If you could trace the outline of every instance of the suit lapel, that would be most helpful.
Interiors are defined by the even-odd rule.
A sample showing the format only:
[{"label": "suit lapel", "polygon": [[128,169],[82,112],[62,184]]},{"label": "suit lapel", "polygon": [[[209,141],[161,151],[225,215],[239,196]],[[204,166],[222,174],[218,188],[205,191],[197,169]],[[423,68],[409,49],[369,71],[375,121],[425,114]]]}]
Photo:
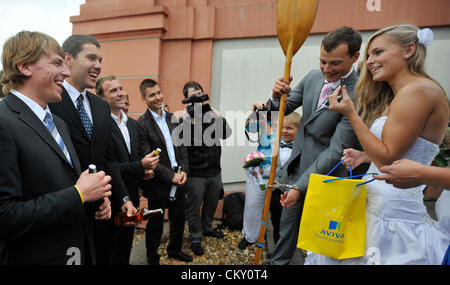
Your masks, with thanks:
[{"label": "suit lapel", "polygon": [[[92,140],[96,139],[95,138],[95,134],[101,131],[102,126],[100,123],[103,121],[101,112],[97,111],[102,109],[99,105],[98,107],[99,102],[92,97],[96,96],[90,93],[91,92],[86,92],[86,95],[89,101],[91,110],[93,129],[92,136]],[[93,110],[98,110],[94,113]],[[87,137],[87,132],[86,135]]]},{"label": "suit lapel", "polygon": [[[156,122],[154,118],[152,113],[148,110],[147,111],[148,115],[147,116],[148,118],[152,125],[153,123],[153,128],[156,132],[166,149],[167,151],[167,147],[166,145],[164,136],[159,126]],[[167,119],[167,116],[166,117]],[[169,129],[170,131],[170,128]]]},{"label": "suit lapel", "polygon": [[321,91],[324,84],[325,79],[323,75],[321,75],[319,79],[315,82],[313,92],[313,96],[314,100],[311,102],[313,103],[312,108],[311,110],[316,111],[317,109],[317,107],[320,96]]},{"label": "suit lapel", "polygon": [[130,150],[131,148],[130,154],[130,158],[134,158],[138,157],[139,147],[138,129],[137,131],[133,126],[132,122],[130,118],[128,118],[127,125],[126,123],[130,138]]},{"label": "suit lapel", "polygon": [[[116,132],[116,134],[120,139],[121,143],[122,143],[124,148],[130,157],[130,153],[128,153],[128,149],[126,143],[126,142],[121,131],[119,127],[113,119],[112,118],[110,119],[114,121],[112,123],[114,132]],[[128,127],[129,132],[130,134],[130,131]],[[130,136],[131,138],[131,133]]]},{"label": "suit lapel", "polygon": [[[78,156],[74,147],[71,141],[70,134],[68,130],[68,129],[62,127],[62,126],[59,121],[60,120],[55,119],[54,122],[57,128],[59,133],[63,140],[66,146],[72,161],[72,166],[78,174],[81,173],[81,166],[79,162]],[[67,163],[69,162],[66,159]]]},{"label": "suit lapel", "polygon": [[[48,130],[44,125],[28,106],[15,96],[13,95],[9,95],[4,99],[8,104],[12,110],[18,113],[18,119],[25,123],[27,125],[54,151],[70,166],[70,164],[61,149],[58,145],[53,137]],[[62,127],[55,124],[59,132]],[[63,140],[65,141],[68,139],[63,137]]]},{"label": "suit lapel", "polygon": [[317,111],[317,106],[320,95],[324,82],[325,79],[323,75],[321,74],[319,79],[315,80],[314,85],[312,89],[312,94],[311,94],[313,99],[311,101],[310,110],[311,114],[307,121],[305,125],[309,124],[309,123],[322,113],[324,112],[324,109],[320,110]]},{"label": "suit lapel", "polygon": [[170,113],[166,112],[166,117],[165,119],[171,135],[173,131],[173,129],[174,129],[176,125],[171,122],[172,117],[172,113]]}]

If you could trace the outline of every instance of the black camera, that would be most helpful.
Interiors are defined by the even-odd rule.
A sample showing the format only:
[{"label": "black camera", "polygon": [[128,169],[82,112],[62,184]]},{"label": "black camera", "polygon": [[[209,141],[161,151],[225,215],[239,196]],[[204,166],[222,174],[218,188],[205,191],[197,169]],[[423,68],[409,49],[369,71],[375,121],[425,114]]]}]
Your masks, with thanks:
[{"label": "black camera", "polygon": [[182,103],[185,104],[201,103],[205,101],[209,100],[209,98],[208,94],[202,94],[204,95],[196,96],[198,95],[193,95],[187,98],[183,99]]},{"label": "black camera", "polygon": [[[188,98],[183,99],[182,103],[185,104],[189,104],[186,108],[187,113],[189,114],[192,119],[194,116],[194,106],[202,103],[208,100],[209,100],[209,98],[208,94],[202,94],[204,95],[196,96],[198,95],[193,95]],[[210,105],[208,104],[203,104],[201,105],[202,115],[212,110]]]},{"label": "black camera", "polygon": [[252,119],[260,121],[266,119],[267,121],[271,121],[271,112],[268,108],[266,103],[265,105],[262,106],[262,109],[257,109],[257,108],[255,105],[252,113],[250,116]]}]

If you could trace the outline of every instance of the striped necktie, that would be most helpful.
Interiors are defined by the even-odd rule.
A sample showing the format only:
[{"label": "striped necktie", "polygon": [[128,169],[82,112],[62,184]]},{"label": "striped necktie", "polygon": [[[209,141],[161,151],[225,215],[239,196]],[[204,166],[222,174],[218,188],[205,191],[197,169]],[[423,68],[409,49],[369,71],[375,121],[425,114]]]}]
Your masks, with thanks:
[{"label": "striped necktie", "polygon": [[49,112],[48,113],[47,111],[44,119],[44,123],[50,133],[53,137],[58,145],[61,149],[66,157],[69,163],[72,165],[72,163],[67,147],[66,147],[62,138],[59,134],[57,129],[53,121],[52,116]]},{"label": "striped necktie", "polygon": [[85,129],[87,134],[88,134],[89,139],[92,139],[93,127],[92,123],[85,109],[83,103],[84,97],[81,93],[77,100],[77,109],[79,113],[80,117],[80,118]]}]

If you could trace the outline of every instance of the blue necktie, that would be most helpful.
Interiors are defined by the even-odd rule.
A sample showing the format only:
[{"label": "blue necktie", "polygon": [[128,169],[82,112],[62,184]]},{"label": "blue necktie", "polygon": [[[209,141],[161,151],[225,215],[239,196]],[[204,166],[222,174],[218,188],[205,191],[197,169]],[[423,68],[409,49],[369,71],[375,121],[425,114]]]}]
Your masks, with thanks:
[{"label": "blue necktie", "polygon": [[84,97],[81,93],[77,100],[77,109],[79,113],[80,117],[80,118],[85,129],[87,134],[90,140],[92,137],[93,130],[93,126],[91,121],[85,109],[83,103]]},{"label": "blue necktie", "polygon": [[67,148],[65,145],[63,140],[59,134],[57,129],[53,121],[51,114],[48,112],[46,112],[46,115],[44,119],[44,123],[51,134],[63,152],[67,159],[72,166],[72,162]]},{"label": "blue necktie", "polygon": [[281,142],[280,145],[281,149],[282,148],[286,147],[292,149],[293,145],[293,144],[292,142],[288,143],[285,143]]}]

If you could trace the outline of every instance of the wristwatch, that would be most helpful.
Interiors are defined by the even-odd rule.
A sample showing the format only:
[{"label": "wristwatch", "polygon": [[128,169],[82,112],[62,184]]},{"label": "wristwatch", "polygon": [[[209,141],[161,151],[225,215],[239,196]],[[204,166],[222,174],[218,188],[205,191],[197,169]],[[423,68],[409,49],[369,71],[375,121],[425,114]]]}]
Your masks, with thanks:
[{"label": "wristwatch", "polygon": [[130,196],[125,196],[122,200],[123,204],[122,202],[122,205],[128,202],[129,201],[131,201],[129,197]]}]

